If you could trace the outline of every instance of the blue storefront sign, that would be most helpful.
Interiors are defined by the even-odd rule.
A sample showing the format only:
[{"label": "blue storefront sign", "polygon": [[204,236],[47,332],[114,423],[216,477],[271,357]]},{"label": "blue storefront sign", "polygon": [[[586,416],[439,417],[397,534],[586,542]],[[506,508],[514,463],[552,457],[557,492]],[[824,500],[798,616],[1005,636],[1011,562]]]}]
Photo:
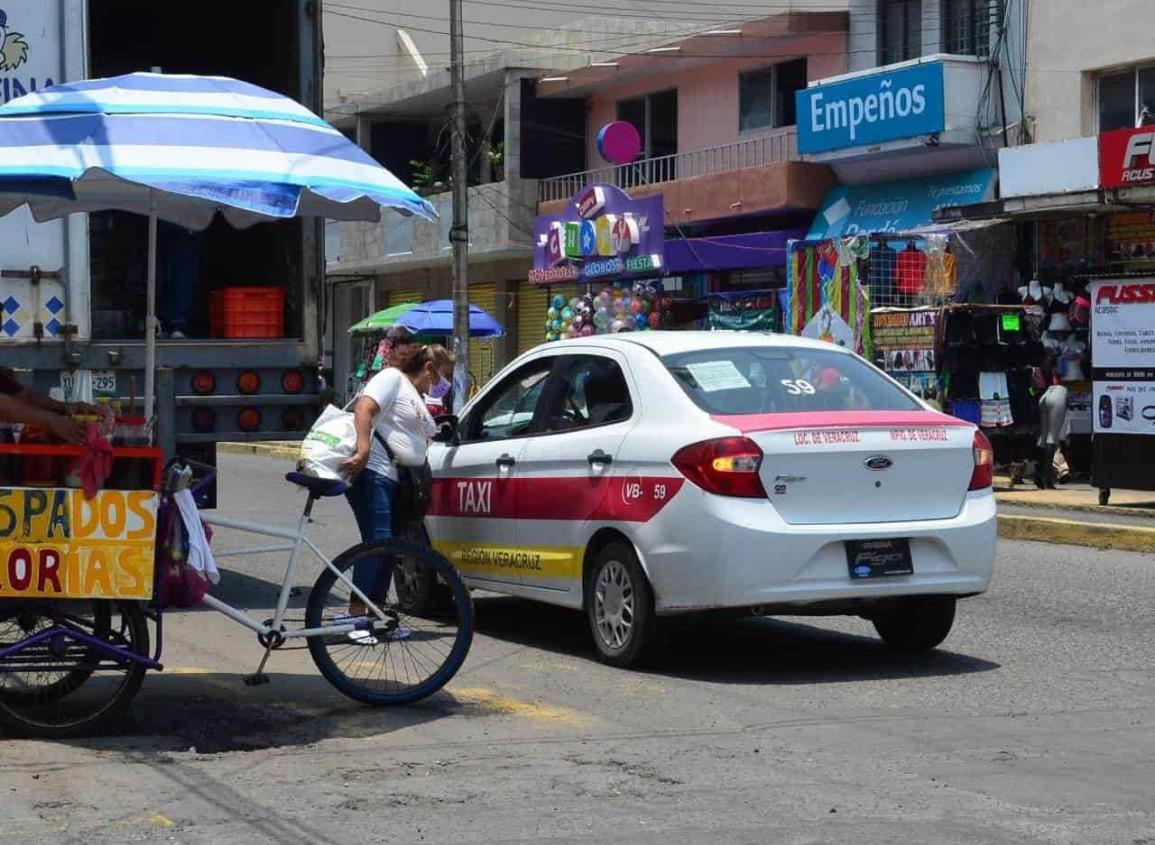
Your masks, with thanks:
[{"label": "blue storefront sign", "polygon": [[944,66],[941,61],[915,65],[798,90],[796,96],[799,153],[811,154],[942,132],[945,126]]},{"label": "blue storefront sign", "polygon": [[849,235],[908,231],[931,223],[933,212],[942,207],[978,203],[993,199],[996,174],[994,169],[984,169],[922,179],[840,187],[829,191],[806,238],[813,240]]}]

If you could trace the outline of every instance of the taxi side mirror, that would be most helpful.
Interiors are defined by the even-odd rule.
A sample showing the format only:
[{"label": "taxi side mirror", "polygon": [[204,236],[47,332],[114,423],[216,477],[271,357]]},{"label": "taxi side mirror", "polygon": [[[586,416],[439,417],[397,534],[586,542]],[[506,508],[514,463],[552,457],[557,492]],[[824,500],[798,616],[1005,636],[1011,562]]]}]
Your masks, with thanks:
[{"label": "taxi side mirror", "polygon": [[453,415],[442,415],[435,418],[435,422],[438,427],[438,432],[431,438],[434,442],[450,444],[457,444],[459,441],[458,433],[459,421],[457,416]]}]

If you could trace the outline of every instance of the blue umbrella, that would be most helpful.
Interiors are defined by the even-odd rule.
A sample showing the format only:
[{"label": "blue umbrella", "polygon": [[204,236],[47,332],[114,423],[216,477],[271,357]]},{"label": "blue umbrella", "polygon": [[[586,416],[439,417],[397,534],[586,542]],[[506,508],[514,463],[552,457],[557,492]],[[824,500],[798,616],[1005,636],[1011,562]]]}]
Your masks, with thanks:
[{"label": "blue umbrella", "polygon": [[145,390],[147,417],[152,415],[155,362],[156,220],[161,218],[191,229],[205,229],[219,212],[234,226],[244,227],[261,221],[301,217],[378,221],[383,207],[433,219],[434,209],[333,127],[293,100],[256,86],[228,78],[138,73],[118,77],[61,84],[11,101],[0,109],[0,216],[26,204],[38,222],[78,212],[116,209],[144,214],[150,217]]},{"label": "blue umbrella", "polygon": [[[453,332],[454,303],[449,299],[421,302],[397,318],[396,324],[407,328],[415,334],[428,334],[449,335]],[[502,324],[478,306],[469,304],[469,332],[471,337],[486,338],[500,337],[505,334]]]}]

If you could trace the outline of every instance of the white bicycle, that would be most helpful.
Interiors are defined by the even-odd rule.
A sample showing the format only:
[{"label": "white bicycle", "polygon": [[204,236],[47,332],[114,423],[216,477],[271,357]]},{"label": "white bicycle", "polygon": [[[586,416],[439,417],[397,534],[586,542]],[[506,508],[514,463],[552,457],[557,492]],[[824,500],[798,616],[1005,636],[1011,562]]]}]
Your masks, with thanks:
[{"label": "white bicycle", "polygon": [[[209,525],[284,540],[283,544],[216,551],[215,557],[288,552],[289,558],[273,617],[263,622],[209,594],[203,603],[253,631],[266,652],[256,672],[244,680],[251,685],[267,683],[264,667],[272,652],[295,640],[304,639],[319,671],[335,687],[350,698],[372,705],[397,705],[415,702],[441,689],[460,670],[470,647],[475,626],[470,593],[451,562],[425,544],[396,539],[357,544],[330,560],[306,535],[314,504],[319,498],[343,495],[347,487],[343,482],[319,479],[292,472],[285,479],[308,490],[308,498],[296,529],[278,528],[202,512],[202,520]],[[290,627],[287,610],[296,575],[306,550],[324,566],[308,597],[302,627]],[[356,584],[375,577],[387,583],[372,595]],[[379,577],[387,568],[392,577]]]}]

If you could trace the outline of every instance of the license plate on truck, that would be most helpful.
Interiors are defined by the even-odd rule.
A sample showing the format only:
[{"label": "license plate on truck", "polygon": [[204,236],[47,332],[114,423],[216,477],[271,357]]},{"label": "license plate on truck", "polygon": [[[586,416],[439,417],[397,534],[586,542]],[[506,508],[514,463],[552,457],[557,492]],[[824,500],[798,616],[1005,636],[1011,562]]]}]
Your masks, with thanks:
[{"label": "license plate on truck", "polygon": [[850,541],[846,542],[849,573],[851,580],[859,580],[880,577],[914,574],[909,539],[877,539],[868,540]]},{"label": "license plate on truck", "polygon": [[[94,396],[104,396],[117,397],[117,375],[115,370],[95,370],[91,372],[92,384],[92,392]],[[65,371],[61,373],[60,386],[65,396],[69,398],[74,396],[76,372]]]}]

